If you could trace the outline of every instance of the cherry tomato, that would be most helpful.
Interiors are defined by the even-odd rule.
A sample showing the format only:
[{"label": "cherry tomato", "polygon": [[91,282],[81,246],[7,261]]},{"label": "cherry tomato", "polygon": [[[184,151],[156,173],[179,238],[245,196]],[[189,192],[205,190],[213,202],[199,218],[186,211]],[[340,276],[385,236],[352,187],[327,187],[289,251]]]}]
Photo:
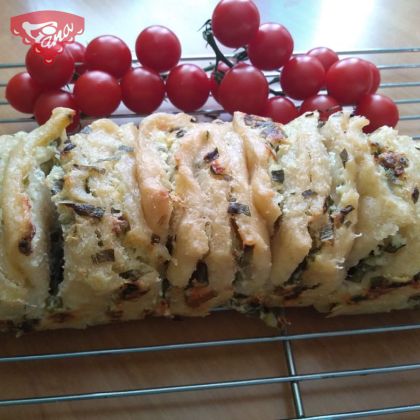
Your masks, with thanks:
[{"label": "cherry tomato", "polygon": [[209,97],[210,89],[210,81],[206,73],[199,67],[193,64],[181,64],[172,69],[169,74],[166,82],[167,96],[173,105],[185,112],[191,112],[203,106]]},{"label": "cherry tomato", "polygon": [[139,67],[128,71],[121,80],[122,101],[131,111],[141,114],[147,114],[151,113],[157,109],[163,101],[165,93],[165,86],[163,81],[157,72],[143,67]]},{"label": "cherry tomato", "polygon": [[79,75],[83,74],[86,70],[85,59],[85,55],[86,47],[82,44],[76,41],[71,43],[66,44],[66,48],[70,53],[74,59],[76,64],[75,65],[75,73],[73,77],[74,81]]},{"label": "cherry tomato", "polygon": [[257,33],[260,22],[259,12],[255,4],[250,0],[221,0],[214,9],[212,17],[212,27],[213,33],[217,40],[227,47],[234,48],[238,48],[249,43]]},{"label": "cherry tomato", "polygon": [[88,70],[100,70],[108,73],[118,79],[122,77],[131,66],[132,57],[130,50],[124,41],[115,36],[109,35],[104,35],[93,39],[88,45],[85,54],[85,60]]},{"label": "cherry tomato", "polygon": [[332,96],[340,103],[344,105],[356,104],[370,89],[372,84],[372,76],[370,67],[365,60],[357,58],[346,58],[334,63],[329,69],[326,76],[326,85],[328,94]]},{"label": "cherry tomato", "polygon": [[268,100],[263,115],[268,117],[277,122],[284,124],[288,123],[299,116],[298,110],[292,101],[286,98],[281,96],[276,96],[278,97],[273,97]]},{"label": "cherry tomato", "polygon": [[75,66],[74,65],[74,59],[64,46],[63,51],[58,54],[51,63],[46,63],[41,55],[36,52],[38,46],[34,45],[27,52],[25,61],[28,72],[34,80],[44,87],[52,89],[60,88],[70,81],[73,75]]},{"label": "cherry tomato", "polygon": [[286,95],[294,99],[304,99],[314,95],[320,90],[325,80],[325,71],[323,66],[317,58],[306,55],[299,55],[292,58],[284,67],[280,76],[280,82],[282,89]]},{"label": "cherry tomato", "polygon": [[121,89],[116,79],[107,73],[100,71],[88,71],[78,78],[74,86],[74,95],[77,103],[81,111],[86,114],[93,117],[101,117],[111,115],[118,107],[121,100]]},{"label": "cherry tomato", "polygon": [[378,94],[369,94],[362,97],[355,110],[355,114],[365,116],[370,122],[370,124],[363,128],[366,133],[370,133],[374,131],[378,128],[385,125],[393,127],[397,125],[399,118],[399,112],[397,107],[393,100],[386,96]]},{"label": "cherry tomato", "polygon": [[12,77],[7,84],[5,94],[7,100],[13,108],[24,113],[33,113],[33,110],[36,100],[42,92],[41,86],[33,80],[28,72],[21,72]]},{"label": "cherry tomato", "polygon": [[307,56],[308,55],[318,58],[318,59],[324,67],[325,71],[329,71],[328,70],[331,66],[333,64],[339,60],[338,56],[333,50],[326,47],[319,47],[311,49],[307,52]]},{"label": "cherry tomato", "polygon": [[169,29],[163,26],[157,25],[146,27],[141,33],[140,33],[136,41],[135,47],[136,55],[139,61],[143,66],[148,67],[158,72],[163,72],[168,71],[178,64],[181,54],[181,45],[177,36]]},{"label": "cherry tomato", "polygon": [[377,66],[371,62],[366,60],[365,60],[367,64],[368,64],[371,71],[372,81],[371,86],[367,94],[371,94],[376,93],[379,87],[381,79],[380,72]]},{"label": "cherry tomato", "polygon": [[338,102],[332,97],[328,95],[316,95],[311,97],[304,100],[300,107],[300,113],[302,114],[306,112],[314,111],[318,111],[320,120],[324,121],[328,120],[329,116],[333,114],[342,110],[342,108]]},{"label": "cherry tomato", "polygon": [[243,63],[239,63],[229,70],[225,75],[219,87],[218,95],[220,103],[226,111],[232,113],[235,111],[240,111],[251,114],[262,114],[266,105],[269,91],[268,83],[263,73],[254,66]]},{"label": "cherry tomato", "polygon": [[230,67],[224,63],[220,61],[218,64],[217,69],[217,74],[218,72],[217,78],[215,75],[215,71],[212,72],[210,78],[210,90],[214,99],[218,102],[218,92],[221,81],[223,78],[224,74],[228,71]]},{"label": "cherry tomato", "polygon": [[44,124],[51,116],[53,109],[57,107],[64,107],[73,109],[77,111],[76,115],[73,117],[73,121],[71,125],[67,127],[67,131],[71,132],[75,130],[79,127],[80,121],[80,112],[76,103],[74,96],[70,93],[62,90],[56,91],[48,91],[41,94],[37,100],[35,104],[34,110],[34,114],[35,118],[39,125]]},{"label": "cherry tomato", "polygon": [[293,50],[294,44],[293,39],[287,29],[282,25],[274,23],[265,23],[260,26],[258,32],[250,41],[248,47],[248,57],[253,65],[262,70],[274,70],[280,68],[289,60]]}]

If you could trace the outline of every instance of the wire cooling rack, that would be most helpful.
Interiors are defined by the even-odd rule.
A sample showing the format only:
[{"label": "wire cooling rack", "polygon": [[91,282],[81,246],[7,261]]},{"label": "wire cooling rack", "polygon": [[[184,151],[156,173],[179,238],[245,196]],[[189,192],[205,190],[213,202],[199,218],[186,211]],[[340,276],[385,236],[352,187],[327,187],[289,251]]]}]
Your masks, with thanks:
[{"label": "wire cooling rack", "polygon": [[309,350],[312,342],[319,340],[336,339],[342,337],[352,337],[371,336],[385,334],[392,340],[392,334],[420,330],[420,322],[414,324],[318,332],[295,334],[283,334],[271,336],[192,342],[186,343],[103,349],[91,351],[63,352],[59,353],[24,355],[0,357],[0,364],[27,363],[30,370],[30,364],[41,361],[67,360],[68,364],[75,359],[86,358],[95,359],[106,356],[118,357],[124,355],[132,354],[196,350],[223,347],[240,347],[253,344],[260,345],[271,343],[278,343],[282,344],[287,365],[288,375],[201,383],[187,384],[126,390],[121,390],[61,395],[54,395],[0,400],[0,417],[2,408],[9,406],[53,403],[128,397],[137,397],[158,394],[206,391],[218,389],[227,389],[287,383],[291,386],[295,416],[288,418],[311,419],[342,419],[406,413],[420,410],[420,403],[400,406],[378,408],[356,411],[326,414],[313,416],[305,414],[304,400],[299,387],[306,382],[385,374],[393,374],[420,369],[420,363],[393,365],[359,369],[352,369],[307,373],[303,374],[299,372],[294,359],[293,345],[300,341],[306,342]]},{"label": "wire cooling rack", "polygon": [[[375,336],[385,335],[390,342],[396,334],[413,332],[420,335],[420,323],[413,322],[408,324],[378,326],[362,328],[346,328],[328,331],[293,333],[284,332],[264,336],[215,340],[196,341],[142,346],[113,347],[91,350],[46,353],[38,354],[0,355],[0,368],[7,365],[12,366],[18,363],[24,364],[28,369],[35,363],[61,360],[66,363],[71,363],[76,359],[87,359],[96,361],[104,357],[118,358],[125,355],[144,354],[155,354],[165,352],[180,352],[199,351],[223,348],[241,349],[249,345],[261,346],[265,344],[277,343],[282,346],[288,374],[217,381],[178,384],[167,386],[146,386],[130,390],[123,389],[54,395],[27,396],[16,398],[5,398],[0,394],[0,418],[6,407],[66,402],[75,404],[82,401],[135,397],[139,398],[150,395],[183,393],[251,387],[278,384],[289,384],[295,414],[286,418],[313,419],[342,419],[388,415],[398,418],[404,414],[420,410],[420,376],[417,377],[412,389],[413,395],[418,395],[418,401],[410,404],[380,407],[315,415],[305,408],[305,397],[300,389],[307,383],[330,379],[361,378],[368,376],[383,375],[387,376],[410,371],[415,372],[420,368],[420,362],[395,364],[385,363],[378,366],[353,369],[321,370],[303,374],[295,360],[295,346],[304,342],[309,353],[314,343],[324,340],[333,340],[330,345],[334,347],[334,341],[344,337],[354,337],[355,346],[362,337],[372,341]],[[400,132],[411,134],[415,140],[420,140],[420,127],[405,125],[410,122],[420,120],[420,114],[416,104],[420,104],[420,94],[414,91],[420,87],[420,81],[416,81],[415,69],[419,69],[418,55],[420,47],[413,48],[380,49],[345,51],[338,52],[342,56],[355,55],[372,57],[372,61],[377,62],[382,76],[381,91],[392,96],[400,108]],[[33,119],[20,116],[4,116],[6,112],[1,112],[0,124],[19,124],[34,123]],[[210,116],[220,112],[215,103],[196,114]],[[134,113],[119,112],[111,118],[122,119],[137,117]],[[211,57],[184,57],[185,61],[211,62]],[[388,72],[397,72],[403,81],[386,81]],[[23,67],[23,64],[1,64],[0,69],[7,70]],[[2,100],[0,111],[9,108],[7,102]],[[397,92],[397,96],[388,93],[392,91]],[[378,314],[376,319],[381,319],[382,315]],[[0,87],[6,86],[4,81]]]}]

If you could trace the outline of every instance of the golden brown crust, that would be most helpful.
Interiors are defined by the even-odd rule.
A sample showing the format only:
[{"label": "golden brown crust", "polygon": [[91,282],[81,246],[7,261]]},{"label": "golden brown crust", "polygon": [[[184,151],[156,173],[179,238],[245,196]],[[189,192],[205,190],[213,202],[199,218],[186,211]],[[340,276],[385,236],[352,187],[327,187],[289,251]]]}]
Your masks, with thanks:
[{"label": "golden brown crust", "polygon": [[[173,115],[157,113],[144,119],[140,125],[138,138],[135,144],[135,149],[137,164],[137,175],[141,194],[143,198],[142,205],[146,220],[153,232],[161,238],[163,243],[166,243],[169,232],[169,223],[174,205],[170,196],[172,179],[170,166],[173,143],[184,130],[193,126],[190,115],[182,114]],[[175,134],[170,136],[170,132]]]},{"label": "golden brown crust", "polygon": [[194,175],[194,162],[200,159],[199,151],[203,150],[207,140],[207,131],[199,129],[194,129],[183,137],[174,156],[175,171],[174,180],[174,189],[172,193],[174,204],[174,211],[178,216],[178,222],[172,231],[174,236],[172,257],[167,272],[167,277],[171,284],[177,287],[186,287],[194,271],[199,260],[203,259],[209,251],[209,239],[206,233],[206,224],[210,222],[206,204],[206,197],[200,187],[198,180]]},{"label": "golden brown crust", "polygon": [[273,233],[275,224],[281,215],[280,205],[271,172],[270,167],[275,159],[275,150],[278,145],[285,142],[285,138],[281,124],[277,124],[269,119],[265,118],[248,115],[240,112],[235,112],[232,121],[233,128],[241,137],[243,142],[247,160],[247,164],[253,196],[253,201],[256,208],[261,215],[266,221],[271,235]]}]

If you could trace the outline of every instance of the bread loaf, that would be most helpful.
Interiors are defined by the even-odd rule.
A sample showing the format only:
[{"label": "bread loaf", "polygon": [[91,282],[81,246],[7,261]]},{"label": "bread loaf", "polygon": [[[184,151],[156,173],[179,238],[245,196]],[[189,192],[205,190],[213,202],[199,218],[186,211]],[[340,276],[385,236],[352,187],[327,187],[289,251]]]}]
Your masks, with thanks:
[{"label": "bread loaf", "polygon": [[109,120],[98,120],[69,138],[64,129],[71,121],[72,111],[58,107],[46,124],[29,133],[20,133],[0,138],[0,328],[25,330],[71,327],[80,328],[97,324],[155,316],[201,316],[220,306],[232,307],[243,312],[266,312],[279,307],[312,306],[331,315],[377,312],[417,307],[420,301],[420,152],[414,141],[385,126],[370,135],[362,133],[367,120],[344,113],[333,114],[327,122],[320,122],[317,113],[307,113],[286,125],[278,124],[269,119],[236,112],[231,122],[199,122],[185,114],[154,114],[144,119],[137,128],[133,123],[119,126]]}]

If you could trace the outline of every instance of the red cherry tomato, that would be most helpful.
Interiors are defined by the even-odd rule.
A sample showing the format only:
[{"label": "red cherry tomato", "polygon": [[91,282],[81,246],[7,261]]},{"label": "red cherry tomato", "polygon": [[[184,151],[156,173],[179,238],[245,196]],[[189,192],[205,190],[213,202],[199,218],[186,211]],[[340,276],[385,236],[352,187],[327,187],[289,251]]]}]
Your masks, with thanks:
[{"label": "red cherry tomato", "polygon": [[173,105],[185,112],[191,112],[203,106],[209,97],[210,89],[210,81],[206,73],[199,67],[193,64],[181,64],[172,69],[169,74],[166,83],[167,96]]},{"label": "red cherry tomato", "polygon": [[397,106],[389,97],[378,94],[368,94],[363,97],[357,105],[355,110],[355,114],[365,116],[370,122],[370,124],[363,128],[366,133],[370,133],[374,131],[378,128],[385,125],[387,126],[394,127],[397,125],[399,118],[399,114]]},{"label": "red cherry tomato", "polygon": [[74,86],[74,95],[77,103],[82,112],[93,117],[101,117],[111,115],[118,107],[121,100],[121,89],[116,79],[107,73],[100,71],[88,71],[78,78]]},{"label": "red cherry tomato", "polygon": [[311,97],[304,100],[300,107],[300,113],[302,114],[306,112],[314,111],[318,111],[320,120],[324,121],[328,120],[329,116],[333,114],[342,110],[342,108],[338,102],[332,97],[327,95],[316,95]]},{"label": "red cherry tomato", "polygon": [[210,90],[215,100],[218,101],[218,92],[221,81],[222,80],[224,75],[230,68],[229,66],[222,62],[219,62],[217,67],[217,71],[218,75],[216,79],[215,72],[215,71],[212,72],[210,78]]},{"label": "red cherry tomato", "polygon": [[339,58],[337,54],[332,50],[326,47],[318,47],[312,49],[307,52],[307,56],[308,55],[318,58],[318,59],[324,67],[325,71],[329,71],[328,70],[331,66],[333,64],[339,60]]},{"label": "red cherry tomato", "polygon": [[381,79],[380,72],[377,66],[371,62],[366,60],[365,60],[367,64],[368,64],[371,71],[372,81],[371,86],[367,94],[371,94],[376,93],[379,87]]},{"label": "red cherry tomato", "polygon": [[265,23],[260,26],[258,32],[250,41],[248,47],[248,57],[253,65],[262,70],[274,70],[280,68],[289,60],[293,50],[294,44],[293,39],[287,29],[282,25],[274,23]]},{"label": "red cherry tomato", "polygon": [[282,89],[286,95],[294,99],[304,99],[314,95],[320,90],[325,80],[325,71],[323,66],[317,58],[306,55],[299,55],[292,58],[284,67],[280,76],[280,82]]},{"label": "red cherry tomato", "polygon": [[36,100],[42,92],[41,86],[33,80],[28,72],[22,72],[13,76],[9,81],[6,87],[5,96],[10,105],[17,110],[24,113],[33,113],[33,110]]},{"label": "red cherry tomato", "polygon": [[77,111],[76,115],[73,117],[73,121],[71,125],[67,127],[67,131],[71,132],[75,130],[79,127],[80,119],[80,112],[77,105],[73,95],[71,93],[61,90],[56,91],[48,91],[41,94],[37,100],[35,104],[34,110],[34,114],[35,118],[39,125],[44,124],[51,116],[53,109],[57,107],[64,107],[73,109]]},{"label": "red cherry tomato", "polygon": [[218,95],[220,103],[226,111],[232,113],[235,111],[240,111],[251,114],[262,114],[266,105],[269,91],[268,83],[263,73],[254,66],[243,63],[239,63],[228,71],[225,75],[219,87]]},{"label": "red cherry tomato", "polygon": [[298,110],[292,101],[286,98],[281,96],[276,96],[278,97],[273,97],[268,100],[263,115],[268,117],[277,122],[284,124],[288,123],[299,116]]},{"label": "red cherry tomato", "polygon": [[163,72],[168,71],[178,64],[181,54],[181,45],[177,36],[169,29],[163,26],[155,25],[148,27],[141,32],[138,37],[135,45],[136,55],[139,61],[143,66],[148,67],[158,72]]},{"label": "red cherry tomato", "polygon": [[227,47],[234,48],[238,48],[249,43],[256,34],[260,23],[260,19],[259,12],[255,4],[250,0],[221,0],[214,9],[212,17],[212,27],[213,33],[217,40]]},{"label": "red cherry tomato", "polygon": [[51,63],[46,63],[40,54],[36,52],[38,46],[34,45],[27,52],[25,61],[28,72],[35,81],[45,88],[54,89],[60,88],[70,81],[74,72],[74,60],[71,54],[64,47],[63,51],[58,54]]},{"label": "red cherry tomato", "polygon": [[85,57],[86,66],[90,70],[100,70],[108,73],[118,79],[122,77],[131,66],[131,62],[132,58],[130,50],[124,41],[115,36],[109,35],[104,35],[96,38],[91,41],[86,48]]},{"label": "red cherry tomato", "polygon": [[357,58],[345,58],[333,64],[328,71],[326,77],[326,85],[328,93],[336,99],[340,103],[344,105],[356,104],[370,89],[372,84],[372,76],[370,67],[365,60]]},{"label": "red cherry tomato", "polygon": [[[82,74],[86,71],[85,59],[85,55],[86,47],[82,44],[76,41],[71,43],[66,44],[66,48],[67,50],[72,56],[77,64],[75,64],[75,75],[76,77]],[[75,80],[75,77],[72,78]]]},{"label": "red cherry tomato", "polygon": [[122,101],[131,111],[141,114],[147,114],[151,113],[157,109],[163,101],[165,93],[165,86],[163,81],[157,72],[143,67],[139,67],[128,71],[121,80]]}]

